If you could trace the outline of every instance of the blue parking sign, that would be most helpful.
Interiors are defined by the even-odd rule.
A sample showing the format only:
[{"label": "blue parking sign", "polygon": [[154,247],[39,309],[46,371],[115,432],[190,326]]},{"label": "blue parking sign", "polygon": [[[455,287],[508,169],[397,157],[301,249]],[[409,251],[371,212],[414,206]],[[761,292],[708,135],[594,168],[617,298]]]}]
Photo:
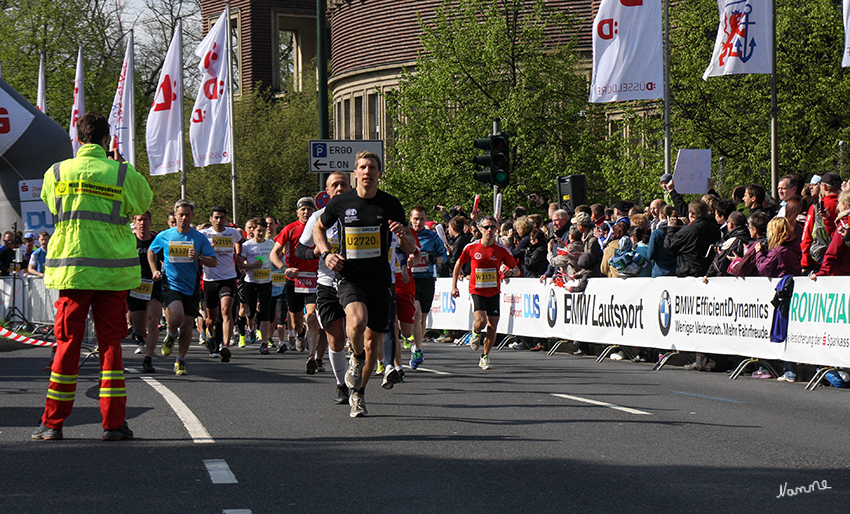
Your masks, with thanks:
[{"label": "blue parking sign", "polygon": [[327,147],[327,143],[321,142],[313,142],[312,145],[311,158],[324,158],[328,156]]}]

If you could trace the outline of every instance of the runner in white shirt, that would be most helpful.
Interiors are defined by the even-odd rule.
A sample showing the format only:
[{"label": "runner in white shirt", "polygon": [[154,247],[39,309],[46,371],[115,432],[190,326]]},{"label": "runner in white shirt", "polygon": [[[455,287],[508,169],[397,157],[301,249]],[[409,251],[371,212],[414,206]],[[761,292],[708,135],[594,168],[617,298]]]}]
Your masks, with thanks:
[{"label": "runner in white shirt", "polygon": [[[239,230],[227,226],[226,209],[220,206],[216,206],[211,209],[210,220],[212,227],[200,230],[209,240],[215,251],[218,264],[212,268],[205,266],[203,270],[204,287],[203,291],[207,318],[207,337],[211,355],[215,356],[219,354],[222,362],[229,362],[231,355],[229,348],[234,323],[233,314],[233,306],[237,291],[237,283],[236,256],[241,255],[243,238]],[[219,316],[221,316],[221,330],[216,330]]]},{"label": "runner in white shirt", "polygon": [[[248,319],[256,317],[260,324],[260,330],[264,337],[271,339],[273,335],[270,328],[269,311],[269,305],[272,289],[270,255],[274,246],[274,242],[265,238],[266,220],[258,217],[254,222],[256,227],[253,238],[242,245],[242,253],[246,261],[240,268],[247,270],[243,283],[245,300],[248,310]],[[269,353],[268,344],[264,339],[261,343],[259,352],[264,355]]]}]

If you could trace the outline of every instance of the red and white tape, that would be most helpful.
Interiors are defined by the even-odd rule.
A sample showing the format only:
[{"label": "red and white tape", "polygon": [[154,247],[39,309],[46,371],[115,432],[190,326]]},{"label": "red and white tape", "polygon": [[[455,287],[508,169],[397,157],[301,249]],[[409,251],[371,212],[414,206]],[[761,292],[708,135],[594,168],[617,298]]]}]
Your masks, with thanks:
[{"label": "red and white tape", "polygon": [[56,342],[53,342],[35,339],[21,335],[1,327],[0,328],[0,337],[4,337],[17,342],[30,345],[48,347],[56,346]]}]

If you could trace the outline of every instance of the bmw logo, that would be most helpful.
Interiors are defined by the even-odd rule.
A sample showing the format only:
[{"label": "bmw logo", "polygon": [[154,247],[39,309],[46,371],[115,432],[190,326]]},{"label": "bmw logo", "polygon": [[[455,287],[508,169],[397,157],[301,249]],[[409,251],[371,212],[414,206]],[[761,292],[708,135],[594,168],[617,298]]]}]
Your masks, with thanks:
[{"label": "bmw logo", "polygon": [[672,303],[669,294],[666,290],[662,292],[659,302],[658,309],[658,320],[661,333],[666,337],[668,333],[671,325]]},{"label": "bmw logo", "polygon": [[551,327],[554,327],[556,322],[557,316],[557,302],[554,289],[550,289],[548,297],[547,316],[548,325]]}]

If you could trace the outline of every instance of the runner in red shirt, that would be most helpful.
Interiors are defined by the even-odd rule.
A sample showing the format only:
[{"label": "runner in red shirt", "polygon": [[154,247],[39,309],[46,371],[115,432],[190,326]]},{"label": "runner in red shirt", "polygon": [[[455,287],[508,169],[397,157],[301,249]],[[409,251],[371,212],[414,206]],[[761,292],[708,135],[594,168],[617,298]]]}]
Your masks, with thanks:
[{"label": "runner in red shirt", "polygon": [[474,322],[470,345],[473,351],[478,351],[482,338],[482,330],[486,329],[483,352],[478,366],[487,371],[490,367],[489,352],[495,342],[496,330],[500,315],[499,308],[501,278],[520,275],[516,261],[507,248],[495,241],[499,224],[493,216],[486,216],[477,223],[483,236],[480,240],[471,243],[465,247],[454,268],[451,295],[456,298],[460,295],[456,284],[461,275],[463,265],[469,261],[471,265],[469,291],[472,298]]}]

